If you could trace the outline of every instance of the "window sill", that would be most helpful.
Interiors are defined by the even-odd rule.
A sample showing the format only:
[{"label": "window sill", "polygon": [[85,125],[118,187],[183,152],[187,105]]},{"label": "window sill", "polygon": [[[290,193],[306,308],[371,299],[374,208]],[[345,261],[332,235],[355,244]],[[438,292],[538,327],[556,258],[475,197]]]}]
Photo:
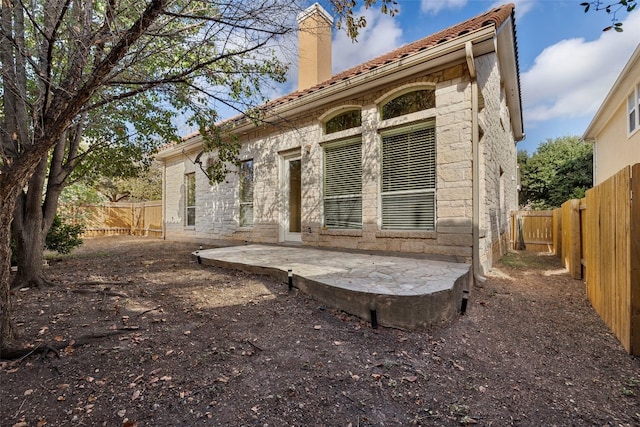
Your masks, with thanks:
[{"label": "window sill", "polygon": [[321,137],[319,142],[321,145],[330,142],[352,137],[360,136],[362,133],[362,126],[356,127],[336,132],[330,134],[326,134]]},{"label": "window sill", "polygon": [[358,237],[362,237],[362,230],[358,229],[321,229],[319,233],[320,235],[335,236]]},{"label": "window sill", "polygon": [[400,238],[433,239],[437,239],[437,232],[432,230],[380,230],[375,233],[376,238]]}]

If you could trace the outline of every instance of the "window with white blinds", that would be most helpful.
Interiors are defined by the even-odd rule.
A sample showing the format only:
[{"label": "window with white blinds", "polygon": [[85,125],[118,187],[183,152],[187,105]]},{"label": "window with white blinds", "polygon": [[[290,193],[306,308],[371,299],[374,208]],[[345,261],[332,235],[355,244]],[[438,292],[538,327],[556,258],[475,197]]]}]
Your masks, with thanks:
[{"label": "window with white blinds", "polygon": [[242,161],[240,165],[239,177],[240,185],[239,191],[240,201],[240,226],[246,227],[248,226],[252,226],[254,222],[253,211],[253,183],[254,179],[253,160]]},{"label": "window with white blinds", "polygon": [[360,139],[343,143],[326,146],[324,150],[325,156],[324,191],[324,226],[331,229],[357,229],[362,227],[362,145]]},{"label": "window with white blinds", "polygon": [[382,229],[408,229],[431,230],[435,228],[436,153],[435,146],[435,129],[433,124],[425,128],[382,134],[382,181],[381,185]]},{"label": "window with white blinds", "polygon": [[195,173],[189,173],[185,175],[186,204],[185,208],[186,210],[186,218],[185,225],[190,227],[195,226],[196,214],[196,180]]}]

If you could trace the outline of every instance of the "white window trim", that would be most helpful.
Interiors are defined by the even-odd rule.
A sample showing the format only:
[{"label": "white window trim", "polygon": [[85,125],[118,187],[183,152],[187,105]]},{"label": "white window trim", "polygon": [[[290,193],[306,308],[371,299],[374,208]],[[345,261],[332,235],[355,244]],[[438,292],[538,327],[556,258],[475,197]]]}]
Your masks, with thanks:
[{"label": "white window trim", "polygon": [[[240,193],[243,179],[242,174],[242,170],[241,165],[239,166],[238,175],[238,199],[239,203],[238,218],[238,222],[239,228],[244,229],[248,229],[253,228],[255,223],[254,210],[254,196],[253,198],[255,187],[255,163],[253,159],[246,159],[242,161],[241,160],[241,164],[248,162],[252,163],[253,178],[251,182],[252,188],[252,201],[243,202]],[[243,206],[251,206],[252,216],[252,222],[249,224],[241,224],[242,215],[241,214]]]},{"label": "white window trim", "polygon": [[401,130],[403,132],[425,127],[425,121],[435,120],[436,116],[436,108],[431,108],[433,109],[424,110],[380,121],[377,127],[379,133],[382,133],[389,129],[397,127],[402,127]]},{"label": "white window trim", "polygon": [[[435,137],[436,126],[435,119],[431,115],[435,109],[430,109],[395,118],[389,119],[382,122],[380,128],[386,125],[386,129],[380,129],[378,135],[380,149],[379,154],[380,175],[378,197],[378,227],[382,232],[403,233],[432,233],[436,231],[437,227],[437,157],[434,163],[436,170],[436,182],[433,189],[408,190],[391,192],[385,192],[382,190],[383,150],[383,137],[408,133],[418,130],[429,128],[433,128]],[[406,195],[408,194],[433,194],[433,228],[427,229],[404,229],[384,228],[383,219],[383,195]],[[404,126],[398,126],[395,121],[405,122],[409,116],[413,120],[407,120],[413,122]],[[415,117],[420,117],[420,121],[416,121]],[[437,149],[437,139],[435,148]]]},{"label": "white window trim", "polygon": [[[627,128],[627,134],[629,138],[640,131],[640,81],[634,85],[634,87],[625,99],[626,113],[625,120]],[[632,111],[635,113],[635,117],[634,130],[630,129],[629,117]],[[629,97],[633,98],[633,105],[632,109],[629,109]]]},{"label": "white window trim", "polygon": [[[184,226],[188,229],[195,229],[196,223],[197,197],[196,199],[197,194],[196,192],[197,182],[195,172],[190,172],[184,174],[185,196],[185,221]],[[192,177],[194,181],[194,206],[189,205],[189,197],[190,193],[189,186],[189,181]],[[191,208],[194,212],[193,217],[194,224],[189,224],[189,212]]]},{"label": "white window trim", "polygon": [[[356,133],[355,137],[333,141],[327,144],[323,144],[323,176],[322,180],[323,184],[323,196],[322,200],[323,214],[323,230],[326,225],[326,218],[325,205],[327,198],[325,185],[327,173],[326,168],[326,148],[335,148],[348,145],[356,144],[360,146],[361,154],[362,155],[362,136]],[[356,228],[326,228],[326,230],[342,231],[349,230],[362,230],[362,212],[360,212],[360,227]],[[361,170],[360,176],[361,182],[360,193],[360,203],[362,203],[362,172]],[[352,198],[355,193],[354,194],[345,196],[334,196],[334,199],[345,198]],[[362,170],[362,157],[360,159],[360,166]]]},{"label": "white window trim", "polygon": [[323,144],[341,140],[347,138],[358,136],[362,134],[362,126],[356,127],[337,132],[322,136],[319,141],[319,144]]}]

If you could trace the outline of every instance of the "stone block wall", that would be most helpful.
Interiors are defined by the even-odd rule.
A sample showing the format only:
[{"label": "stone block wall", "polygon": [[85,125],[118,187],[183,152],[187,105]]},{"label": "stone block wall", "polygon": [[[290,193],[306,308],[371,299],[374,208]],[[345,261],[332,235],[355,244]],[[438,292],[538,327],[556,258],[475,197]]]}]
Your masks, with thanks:
[{"label": "stone block wall", "polygon": [[[236,174],[230,174],[223,184],[209,185],[203,173],[197,171],[197,215],[196,228],[184,227],[184,174],[194,169],[185,156],[178,154],[166,161],[166,229],[168,238],[193,236],[199,239],[226,239],[273,243],[282,241],[283,198],[281,183],[285,156],[295,152],[300,155],[302,166],[302,243],[310,246],[417,253],[449,256],[469,263],[472,255],[472,171],[471,84],[466,64],[462,63],[425,75],[417,75],[348,100],[336,102],[292,120],[278,124],[268,130],[258,129],[240,137],[241,160],[254,159],[254,227],[239,227],[238,179]],[[380,130],[435,120],[436,142],[436,229],[431,231],[382,230],[380,224]],[[323,227],[323,145],[332,141],[361,137],[363,170],[362,184],[363,226],[358,230],[328,230]],[[433,87],[436,92],[436,108],[386,120],[379,119],[379,104],[401,90],[408,90],[417,85]],[[503,169],[509,173],[510,155],[503,152],[510,136],[491,121],[485,132],[485,140],[494,133],[498,135],[497,142],[485,143],[483,154],[490,160],[484,162],[484,175],[490,180],[485,187],[489,204],[482,213],[488,236],[493,232],[488,219],[496,207],[493,158],[499,158]],[[359,106],[362,112],[362,127],[324,136],[319,118],[344,105]],[[499,77],[490,73],[485,86],[490,102],[485,109],[501,108],[503,100],[499,90]],[[494,57],[484,64],[490,71]],[[484,250],[490,250],[490,239]],[[495,231],[503,230],[502,223]]]},{"label": "stone block wall", "polygon": [[510,212],[517,209],[517,151],[510,123],[509,111],[506,104],[506,99],[495,52],[476,58],[479,90],[482,96],[484,106],[478,115],[483,136],[480,140],[481,160],[481,184],[480,192],[482,201],[480,212],[480,261],[486,272],[507,250],[510,230]]}]

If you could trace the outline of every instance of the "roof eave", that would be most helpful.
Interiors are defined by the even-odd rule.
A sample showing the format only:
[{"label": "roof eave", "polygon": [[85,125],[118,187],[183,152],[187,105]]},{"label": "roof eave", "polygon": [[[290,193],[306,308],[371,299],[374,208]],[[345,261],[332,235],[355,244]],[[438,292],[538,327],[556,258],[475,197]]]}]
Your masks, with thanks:
[{"label": "roof eave", "polygon": [[184,137],[181,142],[174,145],[170,147],[158,152],[155,157],[158,160],[163,161],[180,154],[183,152],[189,153],[198,150],[202,149],[202,137],[199,133],[195,133],[188,136],[189,137]]},{"label": "roof eave", "polygon": [[519,68],[516,39],[515,34],[515,25],[512,14],[511,18],[506,20],[497,31],[497,51],[501,68],[501,74],[504,79],[504,84],[513,132],[515,141],[520,141],[524,139],[525,135],[520,85]]},{"label": "roof eave", "polygon": [[[355,94],[416,73],[460,60],[465,59],[465,45],[469,40],[474,46],[474,53],[479,54],[487,53],[495,49],[493,41],[495,34],[495,27],[487,26],[425,50],[336,83],[320,89],[275,107],[267,113],[270,118],[287,118],[317,107]],[[243,123],[236,122],[235,133],[242,133],[255,129],[255,125],[248,119]]]},{"label": "roof eave", "polygon": [[[640,43],[634,51],[631,57],[622,70],[586,129],[582,137],[585,140],[595,140],[597,135],[601,132],[604,127],[609,121],[619,106],[620,102],[624,102],[627,96],[627,90],[623,92],[629,79],[633,76],[637,76],[640,71]],[[630,72],[637,67],[639,72],[635,73]]]}]

